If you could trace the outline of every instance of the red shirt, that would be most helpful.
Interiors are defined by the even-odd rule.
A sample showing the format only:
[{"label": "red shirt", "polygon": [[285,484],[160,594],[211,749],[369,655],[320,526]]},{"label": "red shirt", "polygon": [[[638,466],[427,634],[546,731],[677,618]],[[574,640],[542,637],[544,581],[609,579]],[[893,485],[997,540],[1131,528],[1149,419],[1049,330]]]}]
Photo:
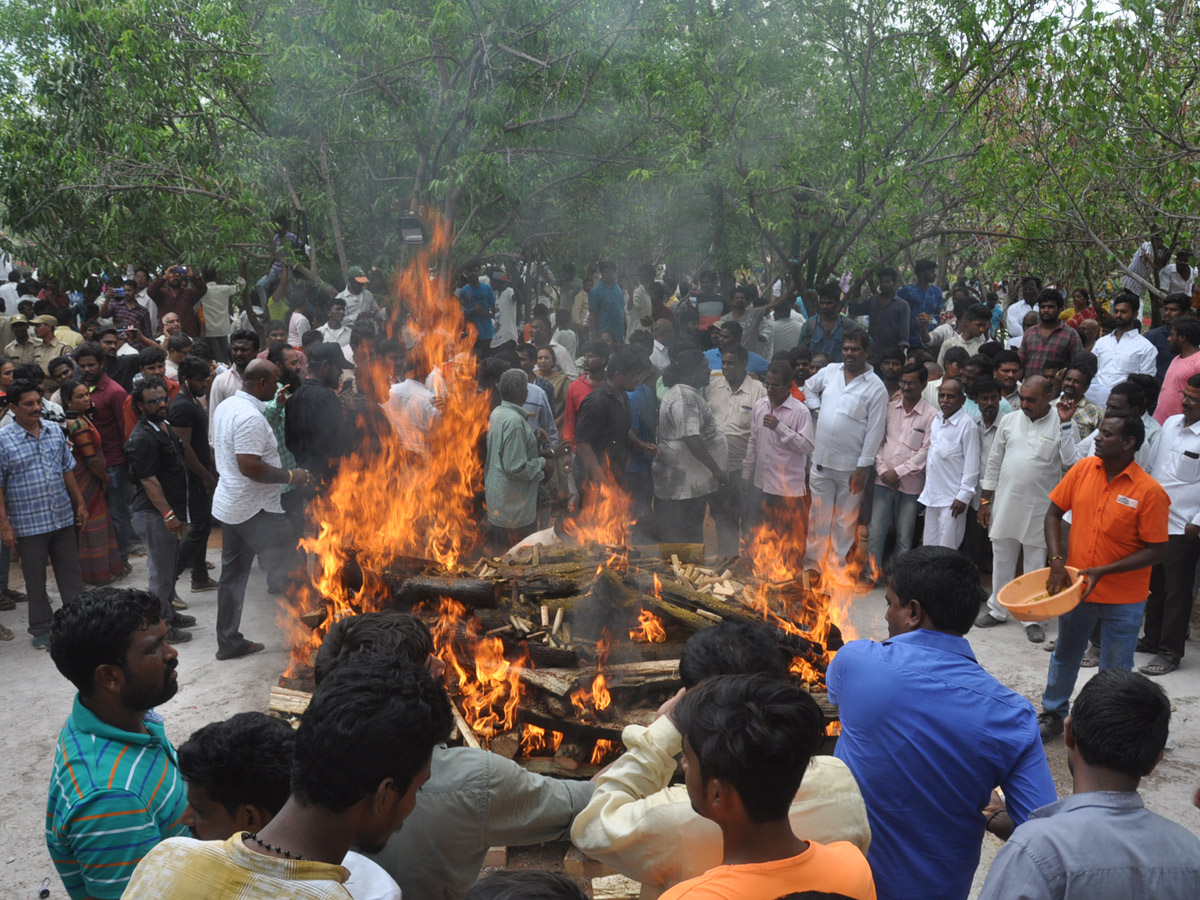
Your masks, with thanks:
[{"label": "red shirt", "polygon": [[562,440],[573,443],[575,438],[575,427],[578,410],[583,401],[593,391],[594,385],[589,381],[589,377],[586,373],[573,381],[567,390]]},{"label": "red shirt", "polygon": [[[1075,464],[1048,496],[1059,508],[1073,512],[1068,544],[1067,565],[1080,569],[1104,565],[1126,557],[1150,544],[1165,543],[1168,538],[1169,499],[1164,489],[1134,462],[1109,482],[1102,460],[1092,455]],[[1103,576],[1088,598],[1089,602],[1113,604],[1139,603],[1148,597],[1151,569],[1147,567]]]},{"label": "red shirt", "polygon": [[129,394],[120,385],[106,374],[102,374],[100,379],[90,393],[95,412],[92,418],[93,423],[101,438],[101,445],[106,463],[109,467],[125,464],[124,445],[126,432],[124,428],[124,406]]},{"label": "red shirt", "polygon": [[[130,435],[138,420],[137,414],[133,408],[131,395],[126,395],[123,406],[124,435]],[[168,406],[180,390],[180,385],[176,380],[164,379],[167,387],[167,392]]]}]

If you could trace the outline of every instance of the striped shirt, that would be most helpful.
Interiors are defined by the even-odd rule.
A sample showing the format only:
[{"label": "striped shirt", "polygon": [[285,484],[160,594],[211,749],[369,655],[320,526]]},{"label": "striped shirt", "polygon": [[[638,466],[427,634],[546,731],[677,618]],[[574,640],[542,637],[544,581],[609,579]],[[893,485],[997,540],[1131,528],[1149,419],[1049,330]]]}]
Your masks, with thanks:
[{"label": "striped shirt", "polygon": [[161,718],[152,711],[144,719],[148,734],[127,732],[104,723],[82,704],[77,694],[71,714],[60,733],[49,792],[46,838],[50,855],[72,900],[91,898],[119,898],[140,859],[164,838],[189,832],[179,821],[187,804],[185,784],[178,770],[176,753],[165,734]]},{"label": "striped shirt", "polygon": [[275,900],[351,900],[351,894],[343,885],[350,873],[342,866],[307,860],[292,860],[263,855],[249,850],[242,841],[246,832],[238,832],[224,842],[177,838],[165,841],[149,853],[134,875],[124,896],[128,900]]}]

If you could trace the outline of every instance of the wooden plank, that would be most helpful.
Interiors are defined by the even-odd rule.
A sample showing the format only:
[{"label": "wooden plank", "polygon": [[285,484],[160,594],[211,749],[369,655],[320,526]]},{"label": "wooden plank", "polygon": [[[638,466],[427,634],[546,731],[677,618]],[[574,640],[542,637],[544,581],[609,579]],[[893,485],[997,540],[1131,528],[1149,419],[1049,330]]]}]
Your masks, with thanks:
[{"label": "wooden plank", "polygon": [[568,770],[558,764],[553,757],[538,756],[517,761],[526,771],[536,774],[560,778],[566,778],[582,780],[590,779],[599,771],[600,767],[585,763],[580,764],[576,770]]},{"label": "wooden plank", "polygon": [[523,683],[559,697],[567,697],[574,687],[575,677],[579,670],[562,668],[522,668],[519,674],[520,678]]},{"label": "wooden plank", "polygon": [[576,847],[570,847],[566,852],[564,858],[564,871],[572,877],[588,879],[603,877],[619,873],[606,864],[587,856]]},{"label": "wooden plank", "polygon": [[269,711],[295,716],[302,715],[307,708],[311,699],[311,693],[277,686],[272,686],[269,693]]},{"label": "wooden plank", "polygon": [[494,846],[489,848],[485,857],[482,868],[505,868],[508,863],[508,850],[506,846]]},{"label": "wooden plank", "polygon": [[476,749],[483,749],[481,744],[476,735],[467,723],[461,713],[453,697],[452,699],[451,706],[453,718],[459,735],[465,744]]},{"label": "wooden plank", "polygon": [[593,878],[591,882],[593,900],[636,900],[641,894],[641,884],[620,874],[615,874]]}]

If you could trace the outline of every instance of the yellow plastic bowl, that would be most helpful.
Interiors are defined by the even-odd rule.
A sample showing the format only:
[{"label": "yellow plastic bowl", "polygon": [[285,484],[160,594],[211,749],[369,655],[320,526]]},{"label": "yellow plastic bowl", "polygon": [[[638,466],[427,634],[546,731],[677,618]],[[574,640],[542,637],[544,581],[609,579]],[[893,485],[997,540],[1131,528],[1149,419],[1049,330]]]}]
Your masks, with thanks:
[{"label": "yellow plastic bowl", "polygon": [[1058,593],[1050,596],[1046,596],[1046,584],[1050,571],[1048,567],[1024,574],[999,590],[998,597],[1000,604],[1018,620],[1025,622],[1049,620],[1070,611],[1081,602],[1084,580],[1077,569],[1067,566],[1066,570],[1071,580],[1070,586]]}]

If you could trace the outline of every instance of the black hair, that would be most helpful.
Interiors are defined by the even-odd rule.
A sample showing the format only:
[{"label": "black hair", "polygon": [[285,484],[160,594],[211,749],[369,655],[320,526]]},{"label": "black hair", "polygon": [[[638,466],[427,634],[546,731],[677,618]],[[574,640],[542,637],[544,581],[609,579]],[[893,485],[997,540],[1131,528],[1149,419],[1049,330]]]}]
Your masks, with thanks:
[{"label": "black hair", "polygon": [[967,308],[965,312],[965,318],[969,321],[991,320],[991,313],[987,306],[979,303],[972,303]]},{"label": "black hair", "polygon": [[1155,410],[1162,386],[1154,376],[1138,373],[1131,373],[1126,376],[1127,381],[1141,388],[1144,396],[1144,411],[1151,413]]},{"label": "black hair", "polygon": [[65,410],[69,404],[72,396],[78,387],[85,384],[83,381],[74,379],[73,377],[69,377],[62,382],[59,388],[59,393],[61,404]]},{"label": "black hair", "polygon": [[1167,295],[1161,302],[1161,306],[1165,306],[1169,304],[1179,306],[1190,311],[1192,307],[1191,297],[1187,294],[1178,292]]},{"label": "black hair", "polygon": [[135,410],[141,411],[144,395],[146,391],[157,388],[167,392],[167,386],[164,378],[160,376],[156,375],[155,376],[143,377],[134,384],[130,392],[130,396]]},{"label": "black hair", "polygon": [[787,357],[789,362],[793,367],[798,363],[802,361],[812,362],[813,355],[810,347],[804,346],[797,346],[788,351]]},{"label": "black hair", "polygon": [[491,358],[497,359],[503,362],[509,369],[520,368],[520,362],[518,354],[515,350],[504,350],[493,354]]},{"label": "black hair", "polygon": [[917,374],[923,386],[928,383],[929,371],[923,362],[915,362],[907,363],[901,369],[901,376],[908,374]]},{"label": "black hair", "polygon": [[1001,390],[1000,384],[993,378],[989,375],[976,378],[973,387],[973,392],[976,399],[980,395],[994,391],[1000,394]]},{"label": "black hair", "polygon": [[1112,300],[1110,306],[1114,309],[1117,304],[1122,304],[1130,306],[1136,313],[1140,307],[1140,298],[1135,294],[1129,291],[1122,291],[1115,296]]},{"label": "black hair", "polygon": [[59,356],[50,360],[47,367],[48,372],[52,374],[57,367],[64,365],[71,367],[72,371],[74,370],[74,364],[71,359],[65,356]]},{"label": "black hair", "polygon": [[351,332],[349,338],[350,348],[357,350],[364,343],[368,341],[374,340],[377,336],[376,330],[372,322],[368,321],[356,321],[351,328]]},{"label": "black hair", "polygon": [[1145,426],[1140,416],[1135,413],[1117,413],[1109,414],[1105,412],[1104,420],[1115,420],[1121,423],[1121,439],[1134,438],[1134,452],[1141,448],[1145,440]]},{"label": "black hair", "polygon": [[744,330],[739,322],[731,320],[718,323],[720,328],[729,332],[733,340],[740,342],[744,334]]},{"label": "black hair", "polygon": [[434,650],[432,636],[426,624],[410,614],[389,610],[354,615],[339,620],[330,628],[317,652],[314,664],[314,679],[318,685],[338,666],[360,653],[378,653],[407,661],[416,665],[424,665]]},{"label": "black hair", "polygon": [[278,367],[282,370],[283,355],[286,350],[295,350],[291,345],[286,342],[276,342],[270,345],[266,359],[270,362]]},{"label": "black hair", "polygon": [[818,296],[832,299],[836,301],[841,299],[841,288],[839,283],[834,281],[827,281],[818,288]]},{"label": "black hair", "polygon": [[540,870],[500,870],[492,873],[474,884],[465,896],[465,900],[585,900],[586,896],[580,887],[566,875]]},{"label": "black hair", "polygon": [[878,268],[876,272],[876,277],[880,279],[890,276],[895,281],[899,281],[899,272],[895,267],[888,266]]},{"label": "black hair", "polygon": [[239,806],[246,804],[256,806],[275,816],[289,797],[295,732],[286,721],[260,712],[243,712],[223,721],[209,723],[193,733],[178,749],[179,770],[188,785],[202,788],[213,801],[223,806],[230,816],[234,816]]},{"label": "black hair", "polygon": [[6,394],[9,405],[19,404],[23,396],[30,392],[36,392],[40,398],[44,394],[39,380],[37,382],[22,380],[15,380],[8,388]]},{"label": "black hair", "polygon": [[1082,687],[1072,707],[1071,730],[1079,754],[1088,764],[1113,770],[1140,779],[1151,772],[1165,747],[1168,736],[1171,713],[1170,701],[1162,688],[1143,675],[1119,668],[1111,668],[1099,672]]},{"label": "black hair", "polygon": [[254,352],[257,353],[261,347],[261,340],[257,332],[251,329],[244,328],[233,331],[229,337],[230,347],[234,342],[241,341],[246,341],[252,344]]},{"label": "black hair", "polygon": [[1146,399],[1144,391],[1136,384],[1128,380],[1115,385],[1109,392],[1110,398],[1114,395],[1124,397],[1131,410],[1146,411]]},{"label": "black hair", "polygon": [[997,368],[1002,365],[1012,363],[1021,364],[1021,359],[1017,351],[1009,349],[1003,349],[996,353],[992,359],[993,367]]},{"label": "black hair", "polygon": [[175,352],[185,351],[191,347],[194,342],[192,337],[183,332],[179,332],[169,338],[166,346],[168,351]]},{"label": "black hair", "polygon": [[607,344],[602,341],[594,340],[586,344],[582,351],[582,356],[594,355],[602,357],[607,364],[611,352]]},{"label": "black hair", "polygon": [[852,328],[849,327],[844,330],[842,341],[843,344],[848,341],[858,343],[862,350],[866,351],[870,349],[870,336],[866,329],[856,327]]},{"label": "black hair", "polygon": [[536,360],[537,348],[531,343],[520,343],[516,346],[515,351],[517,354],[524,353],[530,356],[534,360]]},{"label": "black hair", "polygon": [[345,298],[336,297],[329,300],[326,308],[331,308],[335,306],[338,306],[345,309],[347,304]]},{"label": "black hair", "polygon": [[316,690],[297,730],[291,782],[293,797],[304,806],[317,806],[341,813],[375,791],[384,779],[393,778],[393,789],[403,796],[429,761],[434,747],[448,737],[452,720],[448,695],[424,667],[382,655],[363,654],[333,669]]},{"label": "black hair", "polygon": [[770,629],[765,625],[747,621],[733,622],[727,620],[711,627],[693,633],[684,644],[679,657],[680,680],[689,690],[707,678],[722,675],[740,675],[759,674],[779,680],[787,679],[791,656],[783,652]]},{"label": "black hair", "polygon": [[277,319],[267,320],[263,327],[264,335],[269,336],[272,331],[287,331],[287,325],[284,321]]},{"label": "black hair", "polygon": [[668,388],[686,382],[686,374],[703,366],[707,368],[708,361],[704,354],[690,345],[685,345],[683,349],[675,350],[681,345],[677,345],[672,350],[670,357],[670,363],[663,374],[663,383]]},{"label": "black hair", "polygon": [[898,347],[892,347],[882,353],[879,358],[881,362],[885,360],[897,361],[903,364],[907,358],[905,352]]},{"label": "black hair", "polygon": [[1193,346],[1200,346],[1200,319],[1190,315],[1181,315],[1172,321],[1171,329],[1175,331],[1177,336]]},{"label": "black hair", "polygon": [[70,681],[84,697],[92,695],[95,670],[102,665],[115,665],[126,671],[128,650],[134,633],[161,621],[160,604],[157,598],[144,589],[107,587],[87,589],[54,613],[50,637],[50,655],[60,673]]},{"label": "black hair", "polygon": [[207,361],[194,355],[188,355],[181,360],[178,367],[178,378],[181,383],[187,380],[205,377],[211,373],[211,366]]},{"label": "black hair", "polygon": [[687,691],[673,712],[675,722],[699,764],[702,781],[720,778],[737,790],[749,820],[758,823],[785,820],[810,762],[822,742],[825,724],[823,713],[807,691],[787,681],[755,674],[720,676],[708,679]]},{"label": "black hair", "polygon": [[958,635],[965,635],[970,629],[986,595],[981,586],[979,572],[974,562],[958,551],[939,546],[923,546],[909,551],[893,560],[889,574],[890,587],[902,604],[916,600],[929,616],[936,629]]},{"label": "black hair", "polygon": [[94,341],[85,341],[76,346],[72,352],[72,358],[77,364],[80,359],[84,357],[91,357],[102,363],[106,358],[105,352],[98,342]]},{"label": "black hair", "polygon": [[644,370],[649,364],[644,355],[631,346],[620,346],[613,352],[607,367],[607,373],[610,378],[615,375],[632,373]]},{"label": "black hair", "polygon": [[923,363],[935,361],[933,356],[927,351],[922,348],[910,347],[906,353],[906,358],[912,362]]},{"label": "black hair", "polygon": [[785,360],[773,360],[768,364],[765,375],[774,373],[783,379],[784,385],[792,385],[794,374],[793,367]]},{"label": "black hair", "polygon": [[994,366],[995,362],[995,356],[1005,348],[997,341],[987,341],[979,347],[978,354],[989,360]]},{"label": "black hair", "polygon": [[14,381],[27,381],[37,384],[41,384],[46,375],[39,364],[34,362],[26,362],[15,365],[14,370]]},{"label": "black hair", "polygon": [[937,264],[934,260],[926,258],[922,258],[915,261],[914,266],[914,271],[917,273],[924,271],[937,269]]},{"label": "black hair", "polygon": [[1065,298],[1061,292],[1053,288],[1048,288],[1040,291],[1034,304],[1039,306],[1044,302],[1054,302],[1060,311],[1065,306]]},{"label": "black hair", "polygon": [[942,358],[941,364],[943,369],[952,364],[961,366],[965,366],[972,356],[970,354],[965,347],[959,346],[954,346],[947,349]]},{"label": "black hair", "polygon": [[1034,283],[1039,290],[1041,289],[1042,281],[1039,277],[1032,275],[1027,275],[1021,278],[1021,285],[1031,282]]},{"label": "black hair", "polygon": [[213,352],[209,341],[205,337],[200,337],[195,340],[189,351],[189,355],[197,357],[211,363],[214,359]]},{"label": "black hair", "polygon": [[1072,368],[1087,373],[1090,378],[1094,378],[1098,370],[1098,360],[1095,354],[1086,350],[1079,350],[1072,356],[1067,368]]},{"label": "black hair", "polygon": [[145,346],[137,351],[137,364],[139,369],[147,366],[154,365],[165,362],[166,355],[162,348],[157,346],[152,347]]},{"label": "black hair", "polygon": [[748,363],[749,352],[742,344],[738,343],[733,347],[721,350],[722,357],[726,353],[732,353],[741,363]]},{"label": "black hair", "polygon": [[644,350],[647,349],[652,349],[654,340],[650,332],[643,330],[634,331],[629,337],[628,342],[631,345],[636,345]]},{"label": "black hair", "polygon": [[1186,385],[1195,388],[1200,388],[1200,372],[1198,374],[1191,376],[1187,379]]}]

